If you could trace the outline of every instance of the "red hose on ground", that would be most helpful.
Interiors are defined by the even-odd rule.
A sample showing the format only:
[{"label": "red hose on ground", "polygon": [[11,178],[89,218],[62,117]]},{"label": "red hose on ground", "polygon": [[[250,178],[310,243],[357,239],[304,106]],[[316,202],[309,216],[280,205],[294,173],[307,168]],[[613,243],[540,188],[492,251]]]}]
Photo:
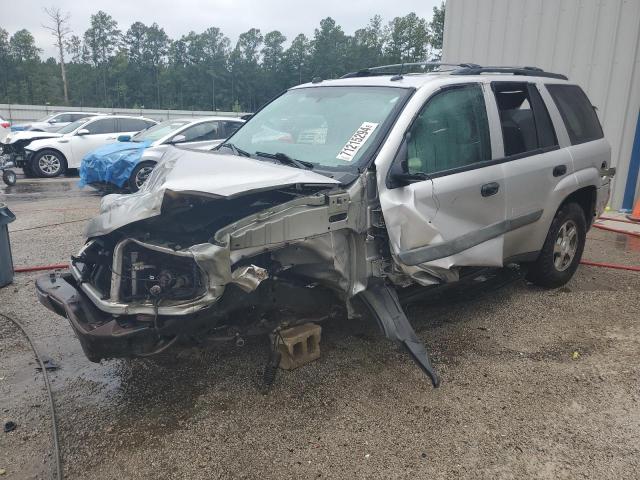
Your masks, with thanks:
[{"label": "red hose on ground", "polygon": [[14,268],[14,272],[19,273],[42,271],[50,270],[67,269],[69,264],[51,264],[53,265],[48,265],[28,267],[20,267]]},{"label": "red hose on ground", "polygon": [[[614,269],[640,272],[640,266],[634,266],[615,264],[604,262],[595,262],[587,260],[581,260],[581,264],[590,266]],[[640,238],[640,233],[608,227],[594,222],[593,226],[599,229],[627,235]],[[604,220],[634,224],[638,223],[630,220],[607,217],[601,217],[597,220]]]},{"label": "red hose on ground", "polygon": [[611,221],[631,224],[640,225],[640,222],[635,221],[627,219],[616,218],[612,217],[608,217],[600,216],[597,220]]},{"label": "red hose on ground", "polygon": [[596,228],[607,231],[624,234],[631,236],[640,238],[640,233],[627,231],[627,230],[618,229],[601,225],[597,223],[592,224]]},{"label": "red hose on ground", "polygon": [[591,266],[607,268],[622,270],[627,270],[631,271],[640,272],[640,266],[630,266],[615,264],[599,262],[594,262],[586,260],[581,260],[580,264]]}]

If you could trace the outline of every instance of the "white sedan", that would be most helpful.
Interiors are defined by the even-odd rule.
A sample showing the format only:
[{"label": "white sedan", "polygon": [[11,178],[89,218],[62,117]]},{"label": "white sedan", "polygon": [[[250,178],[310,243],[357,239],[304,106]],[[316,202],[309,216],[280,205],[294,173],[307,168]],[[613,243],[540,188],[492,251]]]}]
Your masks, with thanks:
[{"label": "white sedan", "polygon": [[78,168],[83,158],[87,153],[107,144],[116,142],[120,136],[130,136],[157,124],[157,122],[149,118],[118,115],[100,115],[76,121],[57,131],[58,136],[33,141],[25,147],[26,157],[25,161],[31,171],[41,177],[54,177],[65,173],[68,168]]}]

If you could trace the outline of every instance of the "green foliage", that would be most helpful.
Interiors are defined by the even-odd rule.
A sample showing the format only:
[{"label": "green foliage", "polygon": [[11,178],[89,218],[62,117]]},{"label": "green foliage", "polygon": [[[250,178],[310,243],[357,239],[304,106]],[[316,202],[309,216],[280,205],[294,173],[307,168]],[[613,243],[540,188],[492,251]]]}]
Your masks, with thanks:
[{"label": "green foliage", "polygon": [[[278,30],[264,33],[254,27],[240,35],[234,46],[218,27],[211,27],[200,33],[192,31],[172,41],[160,25],[135,22],[123,33],[114,19],[102,10],[90,17],[90,26],[83,35],[68,35],[64,40],[70,104],[75,106],[192,109],[213,109],[240,111],[254,111],[277,94],[294,85],[310,81],[313,77],[334,78],[348,72],[381,64],[425,60],[439,56],[444,23],[444,4],[434,9],[433,19],[429,22],[413,13],[395,18],[385,25],[380,15],[373,16],[365,26],[348,36],[332,17],[323,18],[311,39],[300,33],[287,44],[287,38]],[[64,98],[59,64],[54,58],[43,61],[32,34],[24,29],[11,35],[0,27],[0,103],[63,104]]]}]

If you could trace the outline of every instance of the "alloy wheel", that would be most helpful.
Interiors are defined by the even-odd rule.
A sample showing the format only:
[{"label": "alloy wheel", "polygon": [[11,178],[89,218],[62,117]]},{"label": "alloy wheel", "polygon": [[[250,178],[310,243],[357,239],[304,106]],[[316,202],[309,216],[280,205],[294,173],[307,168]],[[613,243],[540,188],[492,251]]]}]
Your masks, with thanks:
[{"label": "alloy wheel", "polygon": [[62,167],[60,160],[58,157],[52,154],[46,154],[42,155],[38,161],[38,166],[42,172],[48,175],[54,176],[59,172]]},{"label": "alloy wheel", "polygon": [[553,259],[556,270],[561,272],[569,268],[576,254],[578,246],[578,230],[574,220],[567,220],[560,228],[554,245],[553,254]]}]

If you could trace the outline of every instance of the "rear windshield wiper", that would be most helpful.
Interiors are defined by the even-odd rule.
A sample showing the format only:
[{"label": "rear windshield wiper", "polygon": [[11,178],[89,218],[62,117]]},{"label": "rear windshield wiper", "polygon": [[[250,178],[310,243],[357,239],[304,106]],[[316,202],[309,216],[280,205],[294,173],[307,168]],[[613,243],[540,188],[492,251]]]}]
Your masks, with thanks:
[{"label": "rear windshield wiper", "polygon": [[230,149],[234,154],[238,156],[251,157],[251,154],[239,148],[232,143],[228,142],[226,142],[221,144],[219,148],[224,147],[226,147]]},{"label": "rear windshield wiper", "polygon": [[257,151],[254,155],[277,160],[283,164],[287,164],[294,167],[304,169],[313,169],[315,165],[313,163],[296,159],[291,157],[286,154],[279,152],[273,154],[265,152],[261,152]]}]

